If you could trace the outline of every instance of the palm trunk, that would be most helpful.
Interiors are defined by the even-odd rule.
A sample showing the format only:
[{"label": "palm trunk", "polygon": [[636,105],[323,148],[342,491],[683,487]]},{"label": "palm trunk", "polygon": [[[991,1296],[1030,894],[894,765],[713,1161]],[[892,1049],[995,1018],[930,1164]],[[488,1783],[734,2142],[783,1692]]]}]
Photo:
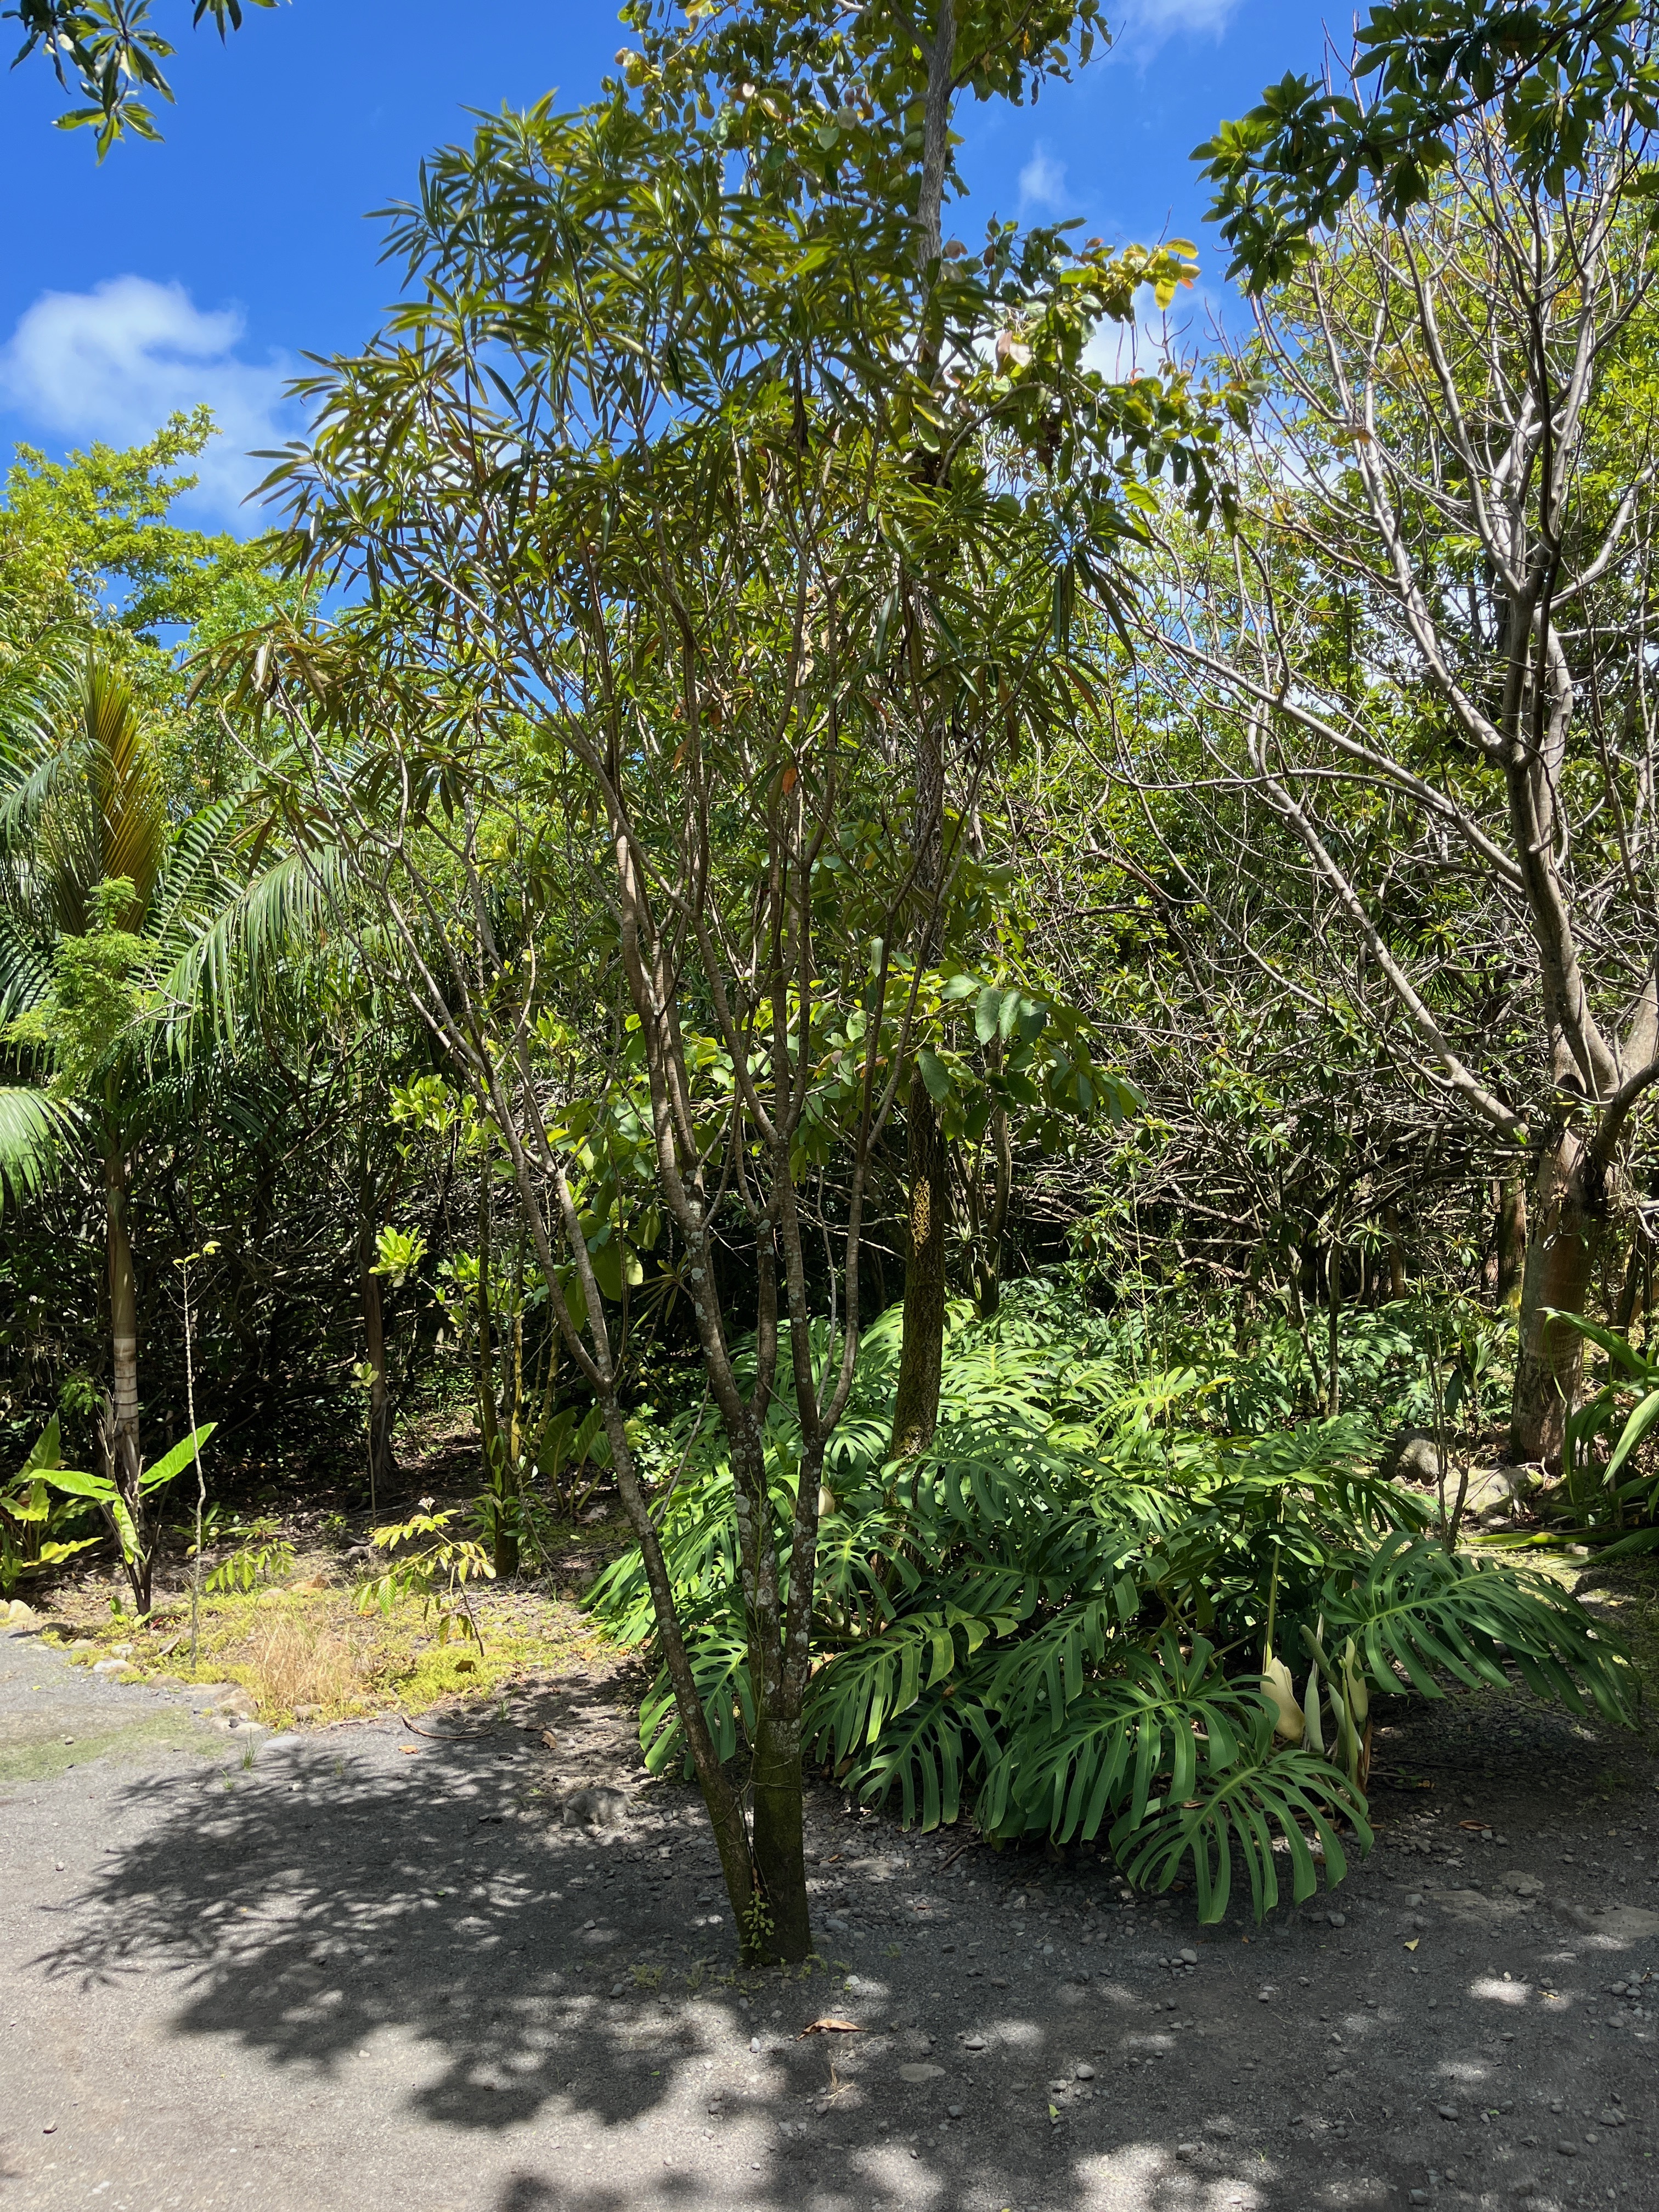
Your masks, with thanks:
[{"label": "palm trunk", "polygon": [[123,1151],[112,1146],[105,1158],[107,1259],[112,1352],[112,1396],[115,1436],[129,1441],[135,1461],[139,1456],[139,1414],[136,1280],[129,1229],[127,1163]]},{"label": "palm trunk", "polygon": [[1581,1315],[1592,1276],[1606,1206],[1606,1179],[1580,1133],[1570,1127],[1559,1131],[1544,1149],[1534,1177],[1520,1297],[1519,1346],[1510,1426],[1510,1455],[1519,1462],[1540,1462],[1555,1470],[1561,1466],[1566,1421],[1573,1407],[1583,1359],[1583,1338],[1569,1323],[1548,1319],[1548,1310]]}]

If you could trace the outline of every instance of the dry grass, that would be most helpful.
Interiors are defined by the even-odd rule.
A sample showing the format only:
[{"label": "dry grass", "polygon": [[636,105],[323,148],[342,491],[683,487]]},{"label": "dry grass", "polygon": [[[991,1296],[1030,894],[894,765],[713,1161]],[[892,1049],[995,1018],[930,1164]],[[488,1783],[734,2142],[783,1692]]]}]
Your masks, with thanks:
[{"label": "dry grass", "polygon": [[605,1640],[570,1602],[532,1591],[487,1589],[473,1601],[483,1636],[483,1648],[454,1636],[444,1642],[418,1600],[398,1601],[389,1612],[361,1609],[356,1591],[331,1581],[308,1561],[288,1586],[204,1596],[200,1608],[200,1650],[194,1668],[189,1663],[188,1606],[182,1595],[163,1600],[147,1626],[108,1609],[113,1583],[78,1577],[73,1613],[61,1600],[44,1622],[44,1632],[88,1664],[114,1651],[125,1657],[132,1675],[157,1680],[240,1683],[252,1692],[263,1720],[272,1726],[319,1725],[349,1717],[392,1712],[417,1713],[449,1700],[486,1701],[532,1674],[544,1680],[600,1662],[610,1652]]},{"label": "dry grass", "polygon": [[372,1670],[363,1638],[344,1633],[331,1621],[306,1611],[283,1609],[261,1622],[248,1639],[242,1663],[262,1712],[276,1715],[332,1714],[349,1710],[364,1692]]}]

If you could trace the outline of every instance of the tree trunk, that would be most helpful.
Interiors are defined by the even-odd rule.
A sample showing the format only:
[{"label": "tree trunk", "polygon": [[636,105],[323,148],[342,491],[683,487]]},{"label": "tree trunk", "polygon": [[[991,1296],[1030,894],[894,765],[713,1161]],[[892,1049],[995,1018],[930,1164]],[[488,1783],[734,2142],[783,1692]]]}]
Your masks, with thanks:
[{"label": "tree trunk", "polygon": [[129,1231],[127,1164],[123,1152],[112,1147],[106,1157],[106,1247],[112,1351],[112,1406],[115,1437],[127,1440],[139,1465],[139,1416],[136,1278]]},{"label": "tree trunk", "polygon": [[919,1070],[912,1073],[907,1107],[907,1179],[908,1187],[905,1227],[905,1280],[902,1347],[890,1449],[894,1458],[914,1457],[930,1443],[936,1428],[940,1388],[945,1302],[945,1244],[946,1191],[945,1139],[936,1110]]},{"label": "tree trunk", "polygon": [[1527,1240],[1528,1219],[1526,1191],[1523,1178],[1518,1171],[1505,1178],[1500,1188],[1497,1240],[1496,1304],[1500,1310],[1515,1310],[1520,1300]]},{"label": "tree trunk", "polygon": [[1382,1218],[1388,1238],[1388,1256],[1390,1301],[1397,1303],[1405,1297],[1407,1288],[1407,1274],[1404,1246],[1401,1237],[1398,1209],[1390,1206],[1384,1209]]},{"label": "tree trunk", "polygon": [[750,1775],[754,1868],[769,1923],[752,1948],[757,1952],[794,1965],[810,1957],[812,1947],[805,1880],[803,1834],[804,1805],[800,1716],[784,1709],[792,1700],[781,1696],[758,1717]]},{"label": "tree trunk", "polygon": [[372,1507],[375,1505],[380,1489],[388,1488],[394,1468],[391,1401],[387,1382],[383,1295],[380,1279],[369,1264],[362,1267],[360,1284],[364,1328],[366,1363],[372,1371],[368,1394],[368,1456]]},{"label": "tree trunk", "polygon": [[1554,1470],[1561,1466],[1566,1420],[1572,1408],[1582,1365],[1583,1338],[1568,1323],[1547,1319],[1547,1309],[1582,1315],[1595,1261],[1595,1250],[1606,1211],[1606,1176],[1578,1130],[1561,1128],[1546,1146],[1534,1179],[1520,1299],[1519,1345],[1510,1427],[1510,1455],[1518,1462],[1541,1462]]},{"label": "tree trunk", "polygon": [[991,1319],[1000,1309],[1005,1241],[1012,1192],[1012,1156],[1008,1118],[1006,1109],[1000,1105],[993,1109],[992,1122],[994,1188],[991,1214],[982,1237],[975,1241],[975,1309],[980,1319]]},{"label": "tree trunk", "polygon": [[517,1530],[511,1507],[516,1470],[508,1466],[499,1424],[490,1284],[492,1265],[489,1163],[487,1158],[481,1163],[478,1233],[478,1275],[476,1303],[477,1403],[486,1485],[493,1506],[493,1562],[498,1579],[516,1575],[519,1563]]},{"label": "tree trunk", "polygon": [[103,1510],[118,1547],[137,1616],[147,1617],[151,1603],[154,1549],[141,1483],[136,1277],[129,1230],[127,1161],[118,1145],[106,1152],[105,1170],[107,1275],[112,1352],[112,1389],[104,1400],[96,1426],[103,1475],[115,1486],[125,1510],[125,1523],[106,1505]]}]

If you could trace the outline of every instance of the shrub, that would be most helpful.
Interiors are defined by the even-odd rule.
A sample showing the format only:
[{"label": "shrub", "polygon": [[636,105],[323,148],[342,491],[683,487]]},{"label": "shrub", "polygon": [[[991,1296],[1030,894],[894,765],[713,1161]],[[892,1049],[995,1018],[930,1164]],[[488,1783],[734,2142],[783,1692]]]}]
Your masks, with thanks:
[{"label": "shrub", "polygon": [[[904,1822],[952,1822],[967,1808],[994,1839],[1045,1834],[1059,1843],[1105,1838],[1133,1877],[1165,1888],[1188,1861],[1206,1919],[1224,1911],[1237,1853],[1259,1914],[1278,1900],[1277,1840],[1300,1899],[1317,1885],[1310,1830],[1334,1881],[1345,1871],[1341,1826],[1369,1847],[1363,1784],[1372,1694],[1443,1694],[1441,1678],[1501,1686],[1511,1664],[1539,1692],[1627,1718],[1626,1668],[1620,1651],[1559,1588],[1503,1564],[1450,1555],[1432,1534],[1423,1503],[1376,1475],[1373,1425],[1358,1413],[1249,1436],[1227,1432],[1213,1417],[1225,1371],[1134,1372],[1108,1323],[1040,1281],[1012,1291],[992,1322],[952,1314],[938,1433],[925,1457],[884,1464],[901,1319],[884,1314],[861,1346],[855,1396],[831,1446],[818,1553],[815,1676],[806,1717],[805,1752],[867,1803],[896,1799]],[[733,1752],[750,1710],[730,1478],[717,1432],[685,1423],[683,1476],[659,1508],[665,1553],[682,1603],[709,1722],[723,1754]],[[596,1584],[591,1601],[624,1642],[649,1645],[653,1620],[637,1553],[627,1553]],[[1276,1646],[1310,1673],[1306,1733],[1262,1693],[1262,1668]],[[789,1512],[799,1450],[788,1409],[775,1404],[768,1427],[776,1511]],[[660,1678],[642,1710],[647,1761],[659,1770],[680,1750],[672,1697]]]}]

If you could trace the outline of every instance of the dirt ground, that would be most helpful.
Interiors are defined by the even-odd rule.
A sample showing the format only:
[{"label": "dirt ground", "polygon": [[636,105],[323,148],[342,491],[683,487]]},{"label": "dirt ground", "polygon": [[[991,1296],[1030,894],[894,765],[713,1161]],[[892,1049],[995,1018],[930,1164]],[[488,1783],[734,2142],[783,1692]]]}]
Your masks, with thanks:
[{"label": "dirt ground", "polygon": [[815,1790],[807,1836],[821,1962],[805,1975],[738,1974],[729,1915],[695,1795],[641,1769],[629,1679],[592,1664],[470,1707],[268,1735],[214,1693],[94,1678],[39,1635],[0,1638],[0,2208],[354,2207],[366,2212],[693,2212],[738,2205],[799,2212],[1200,2212],[1401,2204],[1659,2207],[1659,1771],[1646,1744],[1511,1694],[1400,1705],[1377,1737],[1376,1850],[1340,1888],[1257,1927],[1237,1899],[1224,1924],[1200,1929],[1190,1897],[1132,1903],[1100,1856],[992,1851],[957,1833],[915,1836]]}]

